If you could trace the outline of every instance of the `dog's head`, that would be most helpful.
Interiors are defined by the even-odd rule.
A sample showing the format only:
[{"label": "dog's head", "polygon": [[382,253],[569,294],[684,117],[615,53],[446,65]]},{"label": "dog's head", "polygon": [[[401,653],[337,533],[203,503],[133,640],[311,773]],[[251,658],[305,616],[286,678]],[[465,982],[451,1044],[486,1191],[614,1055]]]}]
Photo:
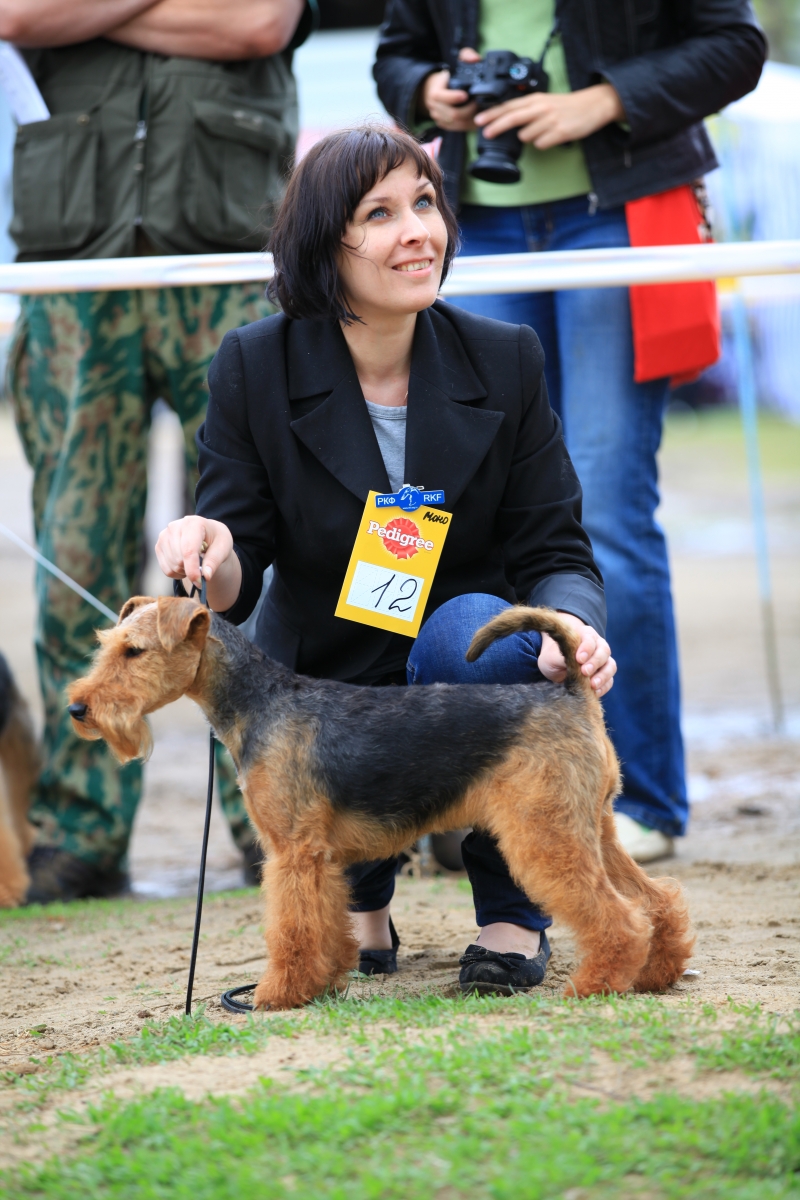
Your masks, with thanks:
[{"label": "dog's head", "polygon": [[73,683],[68,690],[69,710],[75,732],[85,739],[105,739],[119,762],[125,763],[136,757],[147,758],[153,745],[145,715],[179,698],[194,682],[211,623],[210,611],[194,600],[161,596],[157,598],[137,597],[125,602],[115,629],[97,633],[100,645],[89,674]]}]

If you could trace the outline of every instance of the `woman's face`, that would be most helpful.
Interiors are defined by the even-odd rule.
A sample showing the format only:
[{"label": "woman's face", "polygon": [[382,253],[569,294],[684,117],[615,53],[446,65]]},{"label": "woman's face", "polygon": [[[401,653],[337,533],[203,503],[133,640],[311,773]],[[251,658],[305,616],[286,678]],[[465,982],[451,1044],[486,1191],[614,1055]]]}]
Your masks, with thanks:
[{"label": "woman's face", "polygon": [[408,161],[391,171],[363,197],[345,231],[339,265],[341,283],[350,309],[368,322],[370,316],[412,314],[430,306],[438,294],[447,243],[445,223],[437,207],[434,187],[427,178],[418,176],[412,163]]}]

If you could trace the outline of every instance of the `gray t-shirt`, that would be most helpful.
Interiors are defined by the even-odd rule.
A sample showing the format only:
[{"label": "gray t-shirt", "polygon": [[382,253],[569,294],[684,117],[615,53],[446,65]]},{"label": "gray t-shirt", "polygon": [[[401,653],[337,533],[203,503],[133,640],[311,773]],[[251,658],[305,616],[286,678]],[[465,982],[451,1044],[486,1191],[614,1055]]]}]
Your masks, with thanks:
[{"label": "gray t-shirt", "polygon": [[393,492],[398,492],[404,483],[407,406],[393,407],[378,404],[365,400]]}]

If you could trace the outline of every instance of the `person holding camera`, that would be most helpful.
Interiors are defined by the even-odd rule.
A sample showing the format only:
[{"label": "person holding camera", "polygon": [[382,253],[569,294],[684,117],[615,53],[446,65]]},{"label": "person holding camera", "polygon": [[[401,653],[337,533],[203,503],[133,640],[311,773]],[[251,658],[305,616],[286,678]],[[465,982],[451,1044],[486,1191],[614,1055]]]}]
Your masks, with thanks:
[{"label": "person holding camera", "polygon": [[[718,165],[701,120],[756,87],[766,54],[766,43],[748,0],[606,0],[389,0],[373,70],[381,100],[397,121],[429,138],[441,136],[439,156],[449,197],[458,208],[464,255],[612,248],[628,246],[625,203],[694,182]],[[666,542],[655,516],[659,500],[656,460],[670,380],[635,383],[630,309],[627,288],[457,298],[453,303],[467,310],[535,328],[545,350],[545,374],[551,405],[563,420],[565,439],[583,487],[583,521],[605,582],[608,605],[608,637],[620,668],[616,685],[604,702],[608,726],[623,765],[624,787],[616,806],[620,837],[639,862],[666,856],[686,829],[688,812],[680,721],[679,673]]]}]

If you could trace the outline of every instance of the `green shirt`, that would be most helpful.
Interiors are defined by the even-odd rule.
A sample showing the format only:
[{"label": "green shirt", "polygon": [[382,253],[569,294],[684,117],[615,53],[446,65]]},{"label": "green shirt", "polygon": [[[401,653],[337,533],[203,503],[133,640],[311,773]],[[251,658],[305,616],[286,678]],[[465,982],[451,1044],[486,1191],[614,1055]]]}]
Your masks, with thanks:
[{"label": "green shirt", "polygon": [[[524,145],[519,164],[523,178],[516,184],[495,184],[475,179],[467,173],[466,167],[477,155],[477,133],[467,134],[467,152],[460,196],[462,203],[501,207],[534,204],[588,194],[592,188],[581,145],[577,143],[541,151],[529,144]],[[554,22],[555,0],[480,0],[479,45],[475,48],[481,53],[491,50],[512,50],[521,57],[539,59]],[[550,44],[544,63],[553,93],[568,93],[570,89],[562,43],[557,34]]]}]

